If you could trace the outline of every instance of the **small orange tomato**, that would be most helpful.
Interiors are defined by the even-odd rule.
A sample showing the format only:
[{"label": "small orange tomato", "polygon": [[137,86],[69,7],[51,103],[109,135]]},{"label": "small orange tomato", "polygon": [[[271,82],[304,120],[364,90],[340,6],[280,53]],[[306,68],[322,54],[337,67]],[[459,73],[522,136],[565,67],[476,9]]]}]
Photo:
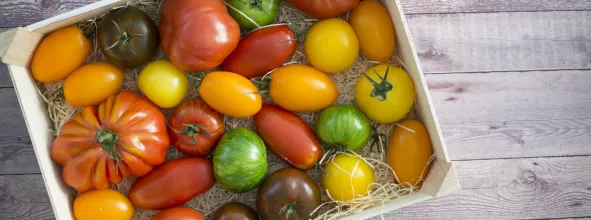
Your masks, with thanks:
[{"label": "small orange tomato", "polygon": [[83,193],[76,198],[73,205],[74,215],[77,220],[101,220],[105,219],[120,220],[125,220],[132,219],[134,212],[134,208],[133,206],[126,196],[119,192],[111,189],[99,189],[95,190],[89,191]]},{"label": "small orange tomato", "polygon": [[160,212],[153,216],[151,220],[206,220],[204,216],[199,212],[190,208],[176,207],[174,208],[170,208]]},{"label": "small orange tomato", "polygon": [[34,54],[31,64],[31,71],[34,79],[45,83],[54,82],[65,78],[84,63],[91,50],[91,43],[84,35],[82,30],[76,26],[70,26],[50,33],[46,38],[41,41]]},{"label": "small orange tomato", "polygon": [[108,97],[117,93],[123,85],[123,71],[117,67],[107,62],[99,62],[97,63],[89,64],[81,67],[72,73],[66,80],[63,88],[64,90],[64,97],[69,104],[76,107],[90,106],[99,104],[105,101]]},{"label": "small orange tomato", "polygon": [[239,118],[249,117],[257,113],[262,108],[262,99],[256,86],[246,78],[236,73],[221,71],[209,72],[203,79],[199,88],[199,94],[208,105],[220,113]]},{"label": "small orange tomato", "polygon": [[430,167],[428,163],[430,158],[433,154],[432,144],[427,131],[423,124],[416,120],[406,120],[399,123],[400,126],[395,127],[389,139],[388,152],[387,151],[388,162],[395,172],[398,179],[397,181],[407,188],[412,186],[416,188],[420,186],[429,171]]},{"label": "small orange tomato", "polygon": [[392,20],[386,8],[375,0],[364,0],[349,14],[349,22],[353,28],[357,37],[359,38],[360,49],[365,56],[371,60],[383,62],[390,60],[395,49],[395,32]]}]

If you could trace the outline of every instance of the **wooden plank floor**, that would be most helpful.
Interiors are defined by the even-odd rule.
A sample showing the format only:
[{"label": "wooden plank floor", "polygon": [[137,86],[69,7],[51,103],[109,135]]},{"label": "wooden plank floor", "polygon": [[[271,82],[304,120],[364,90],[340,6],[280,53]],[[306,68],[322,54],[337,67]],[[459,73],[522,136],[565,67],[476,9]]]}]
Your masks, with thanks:
[{"label": "wooden plank floor", "polygon": [[[457,194],[430,201],[384,214],[384,219],[591,219],[591,0],[401,0],[423,68],[427,74],[427,79],[451,158],[454,162],[463,190]],[[53,214],[7,69],[1,64],[0,69],[0,219],[54,219]],[[24,26],[97,0],[2,0],[0,4],[0,32],[16,26]]]}]

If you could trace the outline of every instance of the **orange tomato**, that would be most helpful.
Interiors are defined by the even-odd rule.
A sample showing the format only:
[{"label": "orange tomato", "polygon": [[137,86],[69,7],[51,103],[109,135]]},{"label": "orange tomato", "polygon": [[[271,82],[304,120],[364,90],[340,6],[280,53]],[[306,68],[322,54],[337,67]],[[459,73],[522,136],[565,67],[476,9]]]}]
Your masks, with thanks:
[{"label": "orange tomato", "polygon": [[101,220],[105,219],[118,220],[123,220],[132,219],[134,212],[134,208],[133,206],[126,196],[119,192],[111,189],[103,189],[99,190],[94,190],[83,193],[76,198],[73,205],[74,215],[77,220]]},{"label": "orange tomato", "polygon": [[395,172],[398,179],[397,181],[405,187],[409,188],[412,186],[416,188],[421,186],[423,180],[428,174],[430,167],[428,164],[430,158],[433,154],[432,144],[427,131],[423,124],[421,122],[414,120],[406,120],[399,123],[401,125],[395,127],[389,139],[388,152],[387,151],[388,162]]},{"label": "orange tomato", "polygon": [[371,60],[383,62],[390,60],[395,49],[395,32],[392,20],[386,8],[376,1],[374,0],[364,0],[349,14],[349,22],[353,28],[358,39],[359,39],[360,49],[365,56]]},{"label": "orange tomato", "polygon": [[262,108],[262,99],[256,86],[246,78],[236,73],[221,71],[209,72],[202,80],[199,90],[199,94],[208,105],[220,113],[239,118],[249,117],[257,113]]},{"label": "orange tomato", "polygon": [[31,64],[31,70],[33,78],[44,83],[54,82],[65,78],[80,66],[83,65],[91,51],[91,43],[84,35],[81,29],[76,26],[70,26],[53,32],[41,41],[34,54]]},{"label": "orange tomato", "polygon": [[64,90],[64,96],[66,100],[70,105],[78,107],[90,106],[99,104],[105,101],[108,97],[117,93],[123,84],[123,71],[110,63],[102,62],[97,63],[89,64],[82,67],[73,72],[66,80],[63,88]]},{"label": "orange tomato", "polygon": [[151,220],[206,220],[204,216],[199,212],[190,208],[177,207],[168,209],[165,210],[160,212],[153,216]]}]

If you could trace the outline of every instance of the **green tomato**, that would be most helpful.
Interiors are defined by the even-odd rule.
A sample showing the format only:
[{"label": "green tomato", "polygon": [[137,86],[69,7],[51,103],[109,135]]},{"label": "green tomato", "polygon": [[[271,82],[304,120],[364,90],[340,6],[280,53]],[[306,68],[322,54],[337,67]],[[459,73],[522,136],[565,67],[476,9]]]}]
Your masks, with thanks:
[{"label": "green tomato", "polygon": [[[241,27],[247,30],[250,30],[270,24],[277,16],[279,12],[280,4],[280,0],[227,0],[229,14],[238,22]],[[256,22],[256,24],[252,22]]]},{"label": "green tomato", "polygon": [[338,104],[325,109],[321,114],[316,124],[316,135],[322,142],[330,146],[336,146],[353,151],[357,151],[364,147],[368,142],[372,131],[370,121],[362,112],[352,105]]}]

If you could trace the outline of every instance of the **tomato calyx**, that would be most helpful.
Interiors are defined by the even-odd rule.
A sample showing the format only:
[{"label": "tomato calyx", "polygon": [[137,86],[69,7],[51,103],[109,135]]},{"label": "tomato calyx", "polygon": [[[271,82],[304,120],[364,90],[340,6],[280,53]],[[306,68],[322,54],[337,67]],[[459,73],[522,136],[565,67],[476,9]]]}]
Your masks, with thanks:
[{"label": "tomato calyx", "polygon": [[279,214],[285,214],[286,220],[289,220],[293,215],[297,220],[297,212],[299,212],[300,211],[297,206],[299,205],[295,202],[288,202],[290,203],[285,204],[280,210]]},{"label": "tomato calyx", "polygon": [[[262,86],[261,87],[258,93],[260,94],[264,94],[268,93],[270,89],[271,77],[266,75],[259,79],[255,79],[257,78],[251,80],[254,84]],[[273,70],[269,72],[273,72],[275,70]]]},{"label": "tomato calyx", "polygon": [[95,136],[95,141],[100,144],[103,149],[108,152],[109,155],[111,159],[116,160],[117,166],[118,167],[119,162],[123,159],[121,155],[116,146],[119,142],[117,134],[103,127],[100,127],[97,132]]},{"label": "tomato calyx", "polygon": [[185,134],[188,136],[192,137],[191,143],[196,144],[197,141],[196,136],[197,135],[209,136],[213,136],[213,134],[208,132],[205,127],[204,127],[200,124],[186,124],[184,130],[180,130],[171,129],[175,132],[179,134]]},{"label": "tomato calyx", "polygon": [[381,150],[385,149],[386,141],[386,135],[378,131],[375,126],[372,125],[372,134],[371,136],[372,142],[370,146],[370,152],[373,152],[373,149],[376,145],[378,154],[380,151]]},{"label": "tomato calyx", "polygon": [[119,35],[119,40],[110,46],[104,49],[106,51],[118,46],[128,44],[131,51],[135,54],[136,54],[135,50],[131,46],[131,40],[135,37],[145,37],[141,34],[137,34],[129,33],[129,30],[131,22],[132,21],[128,22],[128,26],[127,26],[125,31],[123,31],[119,25],[114,20],[110,20],[116,27],[119,32],[120,36]]},{"label": "tomato calyx", "polygon": [[264,12],[262,1],[263,0],[251,0],[247,3],[250,9],[255,8],[260,11],[263,11]]},{"label": "tomato calyx", "polygon": [[386,80],[389,72],[389,65],[387,65],[386,72],[383,78],[374,68],[374,72],[381,80],[381,82],[377,82],[367,75],[368,74],[362,73],[363,77],[364,76],[371,82],[374,87],[374,88],[371,93],[370,96],[375,98],[382,102],[386,100],[387,96],[387,93],[393,89],[393,85],[389,82]]}]

